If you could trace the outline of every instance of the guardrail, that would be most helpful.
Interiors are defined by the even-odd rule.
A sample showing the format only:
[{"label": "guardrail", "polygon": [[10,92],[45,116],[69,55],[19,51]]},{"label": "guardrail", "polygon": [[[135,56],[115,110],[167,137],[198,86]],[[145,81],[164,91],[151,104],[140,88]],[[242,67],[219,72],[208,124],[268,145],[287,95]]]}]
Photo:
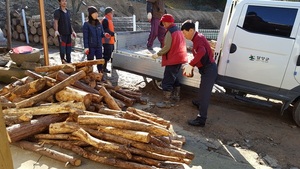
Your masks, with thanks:
[{"label": "guardrail", "polygon": [[[139,31],[146,30],[146,31],[150,30],[151,25],[150,24],[149,22],[137,22],[136,19],[135,15],[131,16],[133,17],[114,17],[113,20],[116,32],[129,31]],[[212,40],[216,40],[219,32],[219,29],[198,29],[198,32],[200,32],[208,39]],[[181,23],[174,23],[179,27],[181,27]],[[197,25],[196,26],[197,28]]]}]

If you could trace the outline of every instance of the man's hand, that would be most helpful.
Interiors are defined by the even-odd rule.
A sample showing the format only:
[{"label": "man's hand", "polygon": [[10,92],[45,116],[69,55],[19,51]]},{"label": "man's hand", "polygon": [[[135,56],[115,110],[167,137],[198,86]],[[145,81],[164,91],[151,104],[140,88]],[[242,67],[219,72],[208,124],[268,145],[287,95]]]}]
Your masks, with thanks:
[{"label": "man's hand", "polygon": [[85,48],[84,51],[84,52],[87,56],[89,53],[89,48]]},{"label": "man's hand", "polygon": [[76,32],[74,31],[73,30],[72,35],[75,39],[77,36]]},{"label": "man's hand", "polygon": [[57,31],[55,31],[55,37],[60,36],[59,32]]},{"label": "man's hand", "polygon": [[147,14],[147,18],[149,22],[151,22],[152,16],[152,14],[150,12]]},{"label": "man's hand", "polygon": [[153,59],[157,59],[159,56],[158,57],[157,53],[153,54],[152,57]]},{"label": "man's hand", "polygon": [[193,77],[193,66],[192,66],[189,64],[188,64],[184,66],[183,69],[183,75],[187,77]]}]

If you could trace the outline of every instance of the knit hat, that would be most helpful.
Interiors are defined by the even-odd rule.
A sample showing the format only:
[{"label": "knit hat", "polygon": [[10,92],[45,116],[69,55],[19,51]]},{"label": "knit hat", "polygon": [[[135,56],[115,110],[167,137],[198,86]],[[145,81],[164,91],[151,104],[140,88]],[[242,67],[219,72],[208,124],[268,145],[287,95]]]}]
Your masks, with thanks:
[{"label": "knit hat", "polygon": [[97,8],[93,6],[89,6],[88,9],[88,14],[90,15],[94,13],[98,12]]},{"label": "knit hat", "polygon": [[113,11],[115,11],[110,7],[106,7],[105,10],[104,14],[105,12],[105,15]]},{"label": "knit hat", "polygon": [[165,14],[161,17],[160,22],[168,22],[173,23],[174,21],[174,19],[172,15],[170,14]]}]

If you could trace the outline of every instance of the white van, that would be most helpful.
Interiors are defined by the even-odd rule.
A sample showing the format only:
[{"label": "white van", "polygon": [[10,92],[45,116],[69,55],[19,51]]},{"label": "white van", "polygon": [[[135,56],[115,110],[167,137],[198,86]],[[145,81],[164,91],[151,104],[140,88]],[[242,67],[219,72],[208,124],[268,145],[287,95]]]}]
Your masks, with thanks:
[{"label": "white van", "polygon": [[299,103],[300,89],[300,32],[299,28],[300,22],[300,2],[257,0],[229,0],[226,5],[215,51],[215,57],[218,63],[218,72],[219,76],[216,83],[222,86],[228,91],[237,91],[243,94],[254,94],[274,99],[283,101],[281,112],[282,114],[290,105],[294,105],[293,117],[296,123],[300,126],[300,107]]}]

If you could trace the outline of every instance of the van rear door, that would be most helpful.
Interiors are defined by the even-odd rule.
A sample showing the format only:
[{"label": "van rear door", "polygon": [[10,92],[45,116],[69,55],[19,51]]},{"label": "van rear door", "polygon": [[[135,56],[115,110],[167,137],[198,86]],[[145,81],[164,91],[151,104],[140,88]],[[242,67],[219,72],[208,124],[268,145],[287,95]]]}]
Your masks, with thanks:
[{"label": "van rear door", "polygon": [[232,22],[236,22],[236,24],[232,24],[228,29],[234,31],[230,45],[230,52],[225,70],[225,76],[233,77],[234,78],[270,86],[273,86],[276,90],[281,87],[282,82],[291,54],[291,52],[295,42],[295,38],[291,37],[298,10],[297,8],[277,6],[272,7],[261,5],[243,4],[240,15],[236,17],[236,21],[232,20]]}]

